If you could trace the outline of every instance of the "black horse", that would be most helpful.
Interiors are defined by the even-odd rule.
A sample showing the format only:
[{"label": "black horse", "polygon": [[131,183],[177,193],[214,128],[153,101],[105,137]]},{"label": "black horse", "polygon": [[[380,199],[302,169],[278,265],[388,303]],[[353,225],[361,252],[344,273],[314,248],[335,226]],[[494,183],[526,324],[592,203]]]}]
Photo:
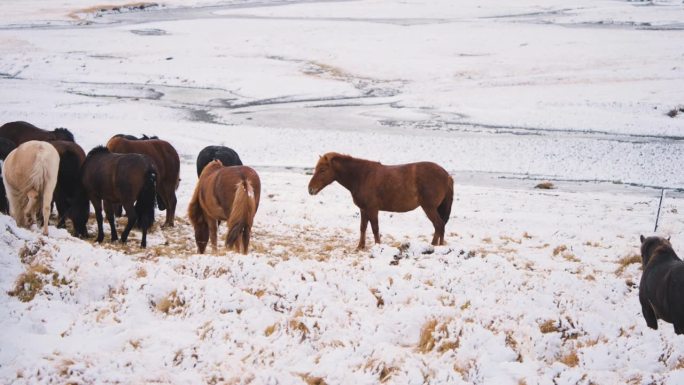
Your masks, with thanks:
[{"label": "black horse", "polygon": [[0,137],[0,212],[7,214],[9,213],[9,206],[4,185],[2,178],[2,174],[1,170],[2,166],[2,163],[10,152],[16,148],[16,146],[14,142],[8,139]]},{"label": "black horse", "polygon": [[[83,185],[85,194],[81,197],[79,207],[82,207],[82,203],[90,200],[94,207],[98,226],[98,233],[97,242],[101,242],[104,238],[102,210],[103,204],[110,227],[112,242],[118,239],[114,217],[114,204],[121,204],[125,208],[128,222],[121,236],[121,242],[125,243],[132,227],[137,224],[142,231],[141,247],[146,247],[146,235],[154,220],[154,209],[155,203],[157,170],[151,159],[145,155],[139,154],[125,154],[111,153],[106,147],[98,146],[89,152],[82,167],[81,181]],[[81,211],[74,220],[77,226],[85,225],[88,216]]]},{"label": "black horse", "polygon": [[51,141],[50,143],[57,149],[60,159],[57,184],[53,196],[53,201],[56,206],[58,214],[58,222],[57,227],[61,228],[65,228],[65,220],[68,218],[72,220],[75,232],[78,237],[87,237],[87,231],[85,225],[79,228],[75,227],[74,215],[72,208],[77,198],[82,192],[83,187],[81,183],[81,168],[86,156],[82,148],[74,142],[66,141]]},{"label": "black horse", "polygon": [[236,152],[230,148],[223,146],[215,146],[208,146],[201,150],[197,158],[197,175],[199,176],[206,165],[213,160],[217,159],[221,161],[224,166],[241,166],[243,164]]},{"label": "black horse", "polygon": [[31,140],[49,141],[62,140],[74,142],[74,136],[70,131],[64,128],[58,128],[52,131],[48,131],[37,127],[29,123],[22,121],[13,121],[0,126],[0,137],[1,137],[11,140],[17,146]]},{"label": "black horse", "polygon": [[653,329],[658,329],[657,319],[661,319],[674,325],[675,334],[684,334],[684,262],[678,257],[668,239],[653,236],[646,238],[640,236],[643,271],[639,291],[639,298],[642,308],[642,312],[648,326]]}]

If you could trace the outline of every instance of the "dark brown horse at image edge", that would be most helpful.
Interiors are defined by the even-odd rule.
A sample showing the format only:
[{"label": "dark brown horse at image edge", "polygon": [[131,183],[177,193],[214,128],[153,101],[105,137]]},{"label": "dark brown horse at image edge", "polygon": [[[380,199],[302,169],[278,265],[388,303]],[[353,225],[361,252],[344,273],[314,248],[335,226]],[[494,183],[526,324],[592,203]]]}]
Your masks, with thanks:
[{"label": "dark brown horse at image edge", "polygon": [[642,309],[642,313],[649,328],[658,329],[658,318],[673,325],[676,334],[684,334],[684,262],[677,255],[668,239],[654,236],[645,238],[641,235],[641,250],[643,271],[639,287],[639,298]]},{"label": "dark brown horse at image edge", "polygon": [[108,142],[106,146],[112,153],[133,153],[146,155],[152,160],[156,167],[157,173],[157,203],[160,210],[166,210],[166,217],[165,226],[174,226],[175,212],[177,203],[176,190],[179,184],[180,160],[178,153],[175,149],[169,142],[153,137],[148,137],[144,136],[140,139],[128,139],[132,136],[119,134],[112,137]]},{"label": "dark brown horse at image edge", "polygon": [[52,131],[48,131],[37,127],[29,123],[21,121],[13,121],[0,126],[0,137],[11,140],[17,147],[23,143],[31,140],[48,141],[62,140],[67,141],[74,142],[73,134],[68,130],[64,128],[58,128]]},{"label": "dark brown horse at image edge", "polygon": [[359,207],[361,216],[359,249],[365,248],[365,234],[368,222],[370,222],[376,244],[380,242],[378,211],[405,212],[421,207],[435,228],[432,245],[444,245],[445,226],[449,219],[453,198],[453,178],[440,166],[431,162],[421,162],[399,165],[386,166],[378,162],[354,158],[347,155],[331,152],[320,157],[309,185],[309,193],[313,196],[335,180],[351,192],[354,203]]},{"label": "dark brown horse at image edge", "polygon": [[81,174],[81,168],[85,160],[86,155],[82,148],[75,142],[65,141],[52,141],[49,143],[54,146],[60,157],[58,177],[57,185],[53,195],[53,201],[57,209],[58,215],[58,222],[57,227],[62,228],[66,226],[66,218],[71,219],[74,226],[74,230],[77,236],[82,237],[87,237],[87,231],[85,226],[76,229],[74,220],[75,212],[78,208],[75,207],[75,202],[82,193]]},{"label": "dark brown horse at image edge", "polygon": [[260,180],[257,173],[249,167],[243,166],[225,167],[218,159],[208,163],[203,169],[188,208],[188,215],[194,229],[196,242],[199,254],[204,252],[210,239],[213,253],[217,253],[217,234],[219,221],[227,219],[228,233],[226,239],[226,248],[247,254],[248,250],[254,217],[258,208],[260,197]]},{"label": "dark brown horse at image edge", "polygon": [[102,210],[103,206],[110,226],[112,243],[118,239],[114,214],[114,205],[119,204],[125,209],[128,220],[127,224],[121,235],[121,242],[125,243],[133,226],[137,225],[142,231],[141,247],[146,247],[146,240],[147,232],[154,222],[155,188],[157,171],[154,164],[147,156],[139,154],[119,154],[111,153],[106,147],[98,146],[89,152],[83,165],[81,180],[83,187],[83,193],[77,201],[76,206],[85,210],[76,210],[77,214],[74,218],[74,225],[78,228],[84,226],[88,219],[88,200],[93,205],[95,212],[98,228],[97,242],[101,242],[104,238]]}]

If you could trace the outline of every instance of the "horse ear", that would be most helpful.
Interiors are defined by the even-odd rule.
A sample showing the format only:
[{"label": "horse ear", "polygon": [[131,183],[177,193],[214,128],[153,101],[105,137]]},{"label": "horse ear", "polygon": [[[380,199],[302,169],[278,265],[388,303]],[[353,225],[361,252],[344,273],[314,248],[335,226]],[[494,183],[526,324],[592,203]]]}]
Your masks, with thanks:
[{"label": "horse ear", "polygon": [[645,239],[643,235],[640,235],[640,240],[642,244],[644,243]]},{"label": "horse ear", "polygon": [[672,236],[668,236],[667,239],[668,243],[670,241],[671,237]]}]

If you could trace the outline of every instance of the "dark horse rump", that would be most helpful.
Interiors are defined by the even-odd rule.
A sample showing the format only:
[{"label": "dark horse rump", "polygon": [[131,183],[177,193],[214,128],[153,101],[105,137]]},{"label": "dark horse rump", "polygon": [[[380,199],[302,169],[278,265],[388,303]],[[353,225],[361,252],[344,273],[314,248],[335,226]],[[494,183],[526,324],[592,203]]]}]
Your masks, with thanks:
[{"label": "dark horse rump", "polygon": [[[74,142],[66,141],[51,141],[50,143],[56,148],[60,157],[60,161],[57,185],[53,197],[53,201],[56,206],[59,219],[57,227],[65,227],[65,221],[68,217],[73,222],[74,213],[72,211],[77,196],[81,195],[83,189],[80,178],[81,174],[81,169],[86,156],[82,148]],[[87,237],[85,226],[81,228],[74,228],[78,237]]]},{"label": "dark horse rump", "polygon": [[114,153],[128,153],[143,154],[149,157],[156,167],[157,173],[157,183],[158,205],[160,210],[167,210],[165,225],[173,227],[177,200],[175,192],[179,184],[180,160],[179,156],[174,147],[166,141],[153,137],[148,137],[144,135],[142,139],[127,139],[128,135],[119,134],[112,137],[107,144],[107,148]]},{"label": "dark horse rump", "polygon": [[[136,223],[142,231],[141,247],[146,247],[146,235],[154,220],[155,190],[157,172],[154,164],[147,156],[139,154],[120,154],[110,153],[107,148],[100,146],[90,151],[83,165],[81,181],[84,187],[85,195],[94,206],[98,227],[98,234],[97,241],[101,242],[104,237],[102,212],[103,204],[110,226],[112,242],[117,240],[116,225],[113,212],[115,204],[120,204],[125,208],[128,222],[121,236],[121,242],[126,242],[129,232]],[[77,222],[84,225],[87,220],[87,216],[78,216]]]},{"label": "dark horse rump", "polygon": [[16,147],[25,142],[32,140],[49,141],[61,140],[74,142],[73,134],[68,130],[64,128],[58,128],[52,131],[48,131],[37,127],[29,123],[21,121],[13,121],[0,126],[0,137],[8,139],[15,143]]},{"label": "dark horse rump", "polygon": [[211,145],[213,146],[208,146],[201,150],[198,155],[196,164],[198,177],[200,176],[202,171],[207,164],[213,160],[217,159],[221,161],[224,166],[239,166],[244,165],[236,152],[228,147]]},{"label": "dark horse rump", "polygon": [[654,329],[658,329],[657,319],[661,319],[667,322],[672,323],[676,334],[684,334],[684,262],[677,256],[668,240],[660,237],[651,237],[645,238],[641,235],[641,248],[643,272],[639,288],[639,298],[642,308],[642,312],[648,326]]},{"label": "dark horse rump", "polygon": [[7,214],[9,213],[9,203],[8,203],[5,189],[4,184],[2,180],[2,163],[10,152],[16,148],[14,142],[8,139],[0,137],[0,212]]}]

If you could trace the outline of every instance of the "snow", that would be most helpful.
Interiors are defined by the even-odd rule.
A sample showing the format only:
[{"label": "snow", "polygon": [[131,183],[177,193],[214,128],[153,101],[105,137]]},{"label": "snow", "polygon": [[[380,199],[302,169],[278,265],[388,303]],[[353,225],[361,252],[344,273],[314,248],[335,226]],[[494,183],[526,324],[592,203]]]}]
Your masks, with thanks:
[{"label": "snow", "polygon": [[[683,104],[684,6],[678,1],[539,1],[454,3],[450,1],[169,1],[142,11],[92,13],[86,10],[102,4],[88,0],[59,1],[5,1],[0,19],[0,122],[25,120],[44,128],[68,127],[86,151],[117,133],[158,135],[172,143],[182,158],[177,227],[152,230],[146,251],[138,248],[140,233],[134,230],[127,245],[78,240],[51,225],[48,238],[34,229],[19,229],[7,215],[0,219],[0,379],[1,383],[338,384],[471,384],[677,383],[683,381],[684,342],[661,320],[658,331],[646,328],[638,301],[639,263],[622,264],[621,259],[638,254],[639,235],[652,233],[662,189],[666,189],[657,233],[671,237],[676,250],[684,241],[684,172],[684,113],[671,118],[665,114]],[[306,187],[318,156],[332,150],[391,164],[428,160],[442,164],[455,178],[455,200],[444,246],[431,246],[432,227],[422,211],[379,214],[382,243],[357,252],[359,213],[346,189],[334,183],[312,198]],[[185,211],[196,181],[195,156],[208,144],[227,144],[260,173],[262,192],[249,254],[198,255]],[[32,300],[22,303],[14,293],[20,275],[33,270],[44,284]],[[553,180],[555,190],[533,188],[542,179]]]}]

